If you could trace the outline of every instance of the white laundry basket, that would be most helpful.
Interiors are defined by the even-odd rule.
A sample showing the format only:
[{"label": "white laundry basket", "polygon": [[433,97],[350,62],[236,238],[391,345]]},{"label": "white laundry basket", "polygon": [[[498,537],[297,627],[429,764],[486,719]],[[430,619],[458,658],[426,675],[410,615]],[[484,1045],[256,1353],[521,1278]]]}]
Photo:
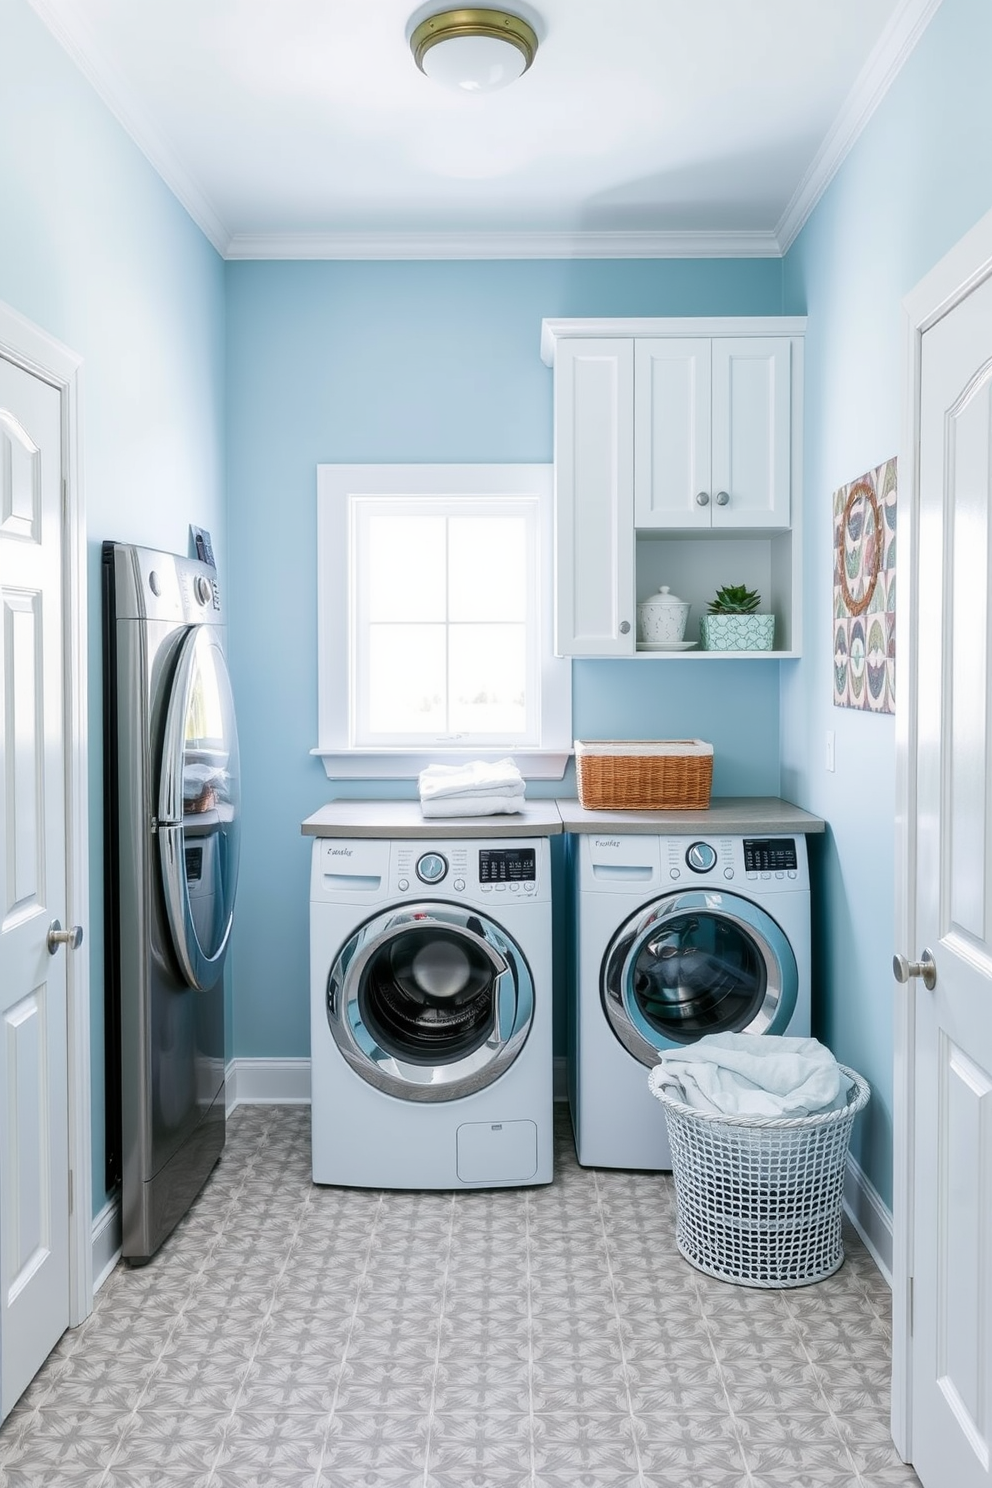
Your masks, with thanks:
[{"label": "white laundry basket", "polygon": [[812,1284],[835,1272],[844,1260],[841,1227],[844,1176],[852,1124],[871,1096],[867,1082],[853,1070],[839,1064],[842,1083],[847,1081],[848,1093],[844,1107],[799,1117],[730,1116],[689,1107],[657,1084],[652,1069],[648,1085],[664,1110],[672,1158],[677,1204],[676,1242],[683,1257],[698,1269],[726,1281],[761,1288],[784,1288]]}]

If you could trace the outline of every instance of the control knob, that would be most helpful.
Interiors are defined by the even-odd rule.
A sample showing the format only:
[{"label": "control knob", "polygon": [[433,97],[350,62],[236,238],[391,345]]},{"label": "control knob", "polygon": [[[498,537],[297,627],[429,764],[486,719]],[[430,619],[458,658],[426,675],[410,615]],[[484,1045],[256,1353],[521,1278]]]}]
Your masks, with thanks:
[{"label": "control knob", "polygon": [[421,856],[416,865],[416,872],[419,879],[423,882],[429,884],[436,884],[443,879],[447,871],[448,865],[446,860],[440,853],[426,853]]},{"label": "control knob", "polygon": [[717,862],[717,853],[709,843],[702,841],[698,841],[691,844],[686,853],[685,859],[689,868],[698,873],[703,873],[711,871]]}]

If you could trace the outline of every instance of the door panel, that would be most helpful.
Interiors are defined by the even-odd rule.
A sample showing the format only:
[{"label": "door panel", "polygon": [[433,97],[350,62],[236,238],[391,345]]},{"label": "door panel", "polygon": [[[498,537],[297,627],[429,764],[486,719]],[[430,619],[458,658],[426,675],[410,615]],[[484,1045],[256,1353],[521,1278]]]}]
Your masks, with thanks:
[{"label": "door panel", "polygon": [[633,345],[629,339],[565,339],[557,344],[555,377],[556,653],[562,655],[631,655],[634,649],[633,389]]},{"label": "door panel", "polygon": [[[634,459],[635,527],[710,529],[715,491],[711,484],[711,342],[709,338],[681,339],[638,339],[635,344],[635,442]],[[707,499],[701,506],[696,498],[702,493]]]},{"label": "door panel", "polygon": [[61,573],[61,399],[58,390],[0,358],[0,842],[0,1289],[0,1419],[7,1414],[69,1322],[69,1295],[66,950],[49,955],[46,935],[53,919],[65,920],[65,839]]},{"label": "door panel", "polygon": [[992,1458],[992,1040],[992,974],[989,792],[990,744],[989,608],[992,403],[992,282],[985,283],[923,335],[920,444],[920,547],[922,566],[917,619],[919,668],[916,911],[918,955],[929,946],[938,972],[933,991],[915,978],[916,1078],[914,1274],[913,1457],[926,1488],[975,1488],[989,1483]]},{"label": "door panel", "polygon": [[[712,481],[714,489],[713,528],[787,528],[790,522],[791,488],[791,342],[786,338],[717,338],[713,344],[712,417]],[[719,504],[720,492],[730,495],[726,505]]]}]

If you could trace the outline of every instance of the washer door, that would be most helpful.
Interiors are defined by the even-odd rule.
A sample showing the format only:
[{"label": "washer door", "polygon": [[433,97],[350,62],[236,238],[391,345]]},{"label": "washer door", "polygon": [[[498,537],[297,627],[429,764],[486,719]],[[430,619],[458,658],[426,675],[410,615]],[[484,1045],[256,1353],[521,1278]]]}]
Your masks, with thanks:
[{"label": "washer door", "polygon": [[782,929],[759,905],[734,894],[697,890],[674,895],[642,908],[622,925],[607,949],[601,972],[602,1002],[610,1025],[622,1044],[646,1066],[655,1065],[660,1051],[694,1042],[705,1034],[732,1031],[766,1034],[784,1033],[794,1013],[798,995],[798,969],[793,951]]},{"label": "washer door", "polygon": [[488,1086],[504,1072],[519,1054],[532,1022],[534,1002],[533,980],[522,951],[497,924],[475,911],[443,903],[417,903],[384,912],[361,925],[337,955],[327,982],[327,1017],[335,1042],[355,1072],[376,1088],[411,1101],[448,1101]]}]

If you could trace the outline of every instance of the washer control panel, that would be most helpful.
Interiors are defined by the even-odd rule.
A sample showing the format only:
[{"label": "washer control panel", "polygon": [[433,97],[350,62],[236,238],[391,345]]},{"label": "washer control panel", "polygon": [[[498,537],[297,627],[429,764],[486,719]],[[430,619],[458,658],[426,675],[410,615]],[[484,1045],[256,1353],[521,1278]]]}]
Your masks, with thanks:
[{"label": "washer control panel", "polygon": [[[719,881],[726,885],[760,884],[763,891],[771,889],[789,890],[807,886],[808,878],[805,838],[792,836],[688,838],[684,837],[659,838],[660,862],[660,881],[667,879],[671,886]],[[638,843],[638,839],[622,838],[617,841],[618,862],[625,858],[625,847]]]},{"label": "washer control panel", "polygon": [[503,846],[494,841],[481,846],[478,841],[445,840],[434,843],[396,842],[391,845],[390,886],[402,896],[423,895],[425,886],[438,889],[444,897],[469,896],[481,903],[490,898],[518,902],[547,898],[550,892],[546,846],[517,841]]}]

